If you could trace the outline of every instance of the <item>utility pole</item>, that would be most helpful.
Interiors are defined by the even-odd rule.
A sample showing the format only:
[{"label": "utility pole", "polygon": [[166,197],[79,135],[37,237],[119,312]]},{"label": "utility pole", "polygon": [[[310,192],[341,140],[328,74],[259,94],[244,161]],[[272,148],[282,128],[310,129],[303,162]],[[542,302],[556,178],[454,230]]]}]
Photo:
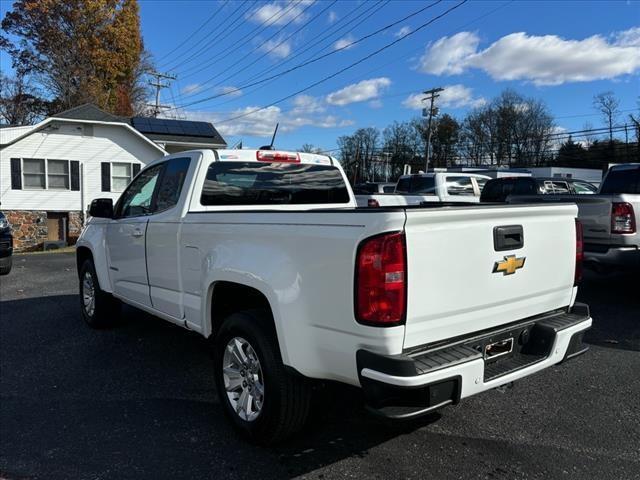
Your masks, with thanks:
[{"label": "utility pole", "polygon": [[163,108],[171,108],[169,105],[160,105],[160,93],[161,89],[169,87],[169,83],[162,83],[160,79],[175,80],[177,77],[174,75],[167,74],[154,71],[152,71],[147,74],[155,78],[155,82],[151,81],[147,82],[156,89],[155,100],[155,104],[149,104],[149,106],[153,107],[153,116],[157,117]]},{"label": "utility pole", "polygon": [[434,103],[436,98],[440,96],[439,93],[445,90],[439,87],[422,92],[426,97],[422,99],[423,102],[427,101],[431,102],[429,108],[424,108],[422,113],[423,117],[428,117],[427,133],[426,150],[425,169],[425,173],[429,172],[428,171],[430,154],[430,149],[432,130],[432,121],[434,116],[437,115],[437,109],[434,108]]}]

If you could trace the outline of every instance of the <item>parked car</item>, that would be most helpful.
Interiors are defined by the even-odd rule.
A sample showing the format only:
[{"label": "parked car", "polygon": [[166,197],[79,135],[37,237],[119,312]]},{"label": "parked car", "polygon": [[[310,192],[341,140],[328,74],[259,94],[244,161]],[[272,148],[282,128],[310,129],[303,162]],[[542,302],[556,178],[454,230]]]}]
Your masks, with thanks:
[{"label": "parked car", "polygon": [[484,175],[465,173],[441,172],[404,175],[400,177],[395,187],[394,194],[390,195],[371,194],[367,195],[356,195],[356,199],[359,206],[381,207],[390,206],[400,206],[419,205],[425,202],[475,203],[479,201],[480,194],[485,184],[491,178]]},{"label": "parked car", "polygon": [[577,199],[579,210],[579,217],[584,226],[585,255],[586,265],[598,270],[621,269],[640,269],[640,236],[637,229],[640,222],[640,163],[617,165],[610,168],[604,178],[597,198],[602,201],[598,203],[587,202]]},{"label": "parked car", "polygon": [[9,274],[12,268],[13,238],[11,226],[4,214],[0,210],[0,275],[5,275]]},{"label": "parked car", "polygon": [[396,185],[395,183],[385,182],[367,182],[365,183],[356,184],[353,189],[354,194],[358,195],[363,194],[363,195],[383,193],[393,193],[395,189]]},{"label": "parked car", "polygon": [[[116,322],[121,301],[212,339],[214,375],[223,409],[237,429],[254,441],[268,444],[285,438],[304,426],[316,380],[341,382],[361,388],[368,407],[389,418],[418,417],[469,396],[510,383],[586,351],[581,338],[592,322],[587,306],[574,302],[581,266],[581,239],[576,205],[485,206],[481,205],[360,208],[337,160],[324,155],[264,150],[199,150],[174,154],[149,164],[129,185],[114,207],[110,199],[93,200],[90,219],[76,245],[81,314],[91,327],[106,327]],[[457,180],[460,188],[476,187],[476,180]]]},{"label": "parked car", "polygon": [[571,195],[596,194],[598,190],[595,186],[585,181],[575,179],[561,178],[517,177],[503,177],[492,179],[487,182],[480,198],[480,202],[505,202],[509,196],[524,195]]}]

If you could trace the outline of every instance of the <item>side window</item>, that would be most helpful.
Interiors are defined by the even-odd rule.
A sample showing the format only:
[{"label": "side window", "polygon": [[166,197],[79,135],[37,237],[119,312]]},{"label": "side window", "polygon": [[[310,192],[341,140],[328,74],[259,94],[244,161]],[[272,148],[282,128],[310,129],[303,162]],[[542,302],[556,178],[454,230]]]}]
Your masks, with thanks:
[{"label": "side window", "polygon": [[163,211],[172,207],[178,203],[179,198],[190,163],[189,157],[171,159],[167,162],[157,190],[156,202],[154,208],[154,213]]},{"label": "side window", "polygon": [[575,191],[576,194],[593,194],[597,193],[597,188],[591,184],[584,182],[573,182],[573,187]]},{"label": "side window", "polygon": [[557,194],[566,194],[570,193],[570,191],[567,182],[554,181],[544,182],[547,189],[548,193]]},{"label": "side window", "polygon": [[461,196],[474,196],[473,184],[470,177],[464,176],[458,177],[446,177],[446,183],[447,191],[449,195]]},{"label": "side window", "polygon": [[410,189],[410,177],[405,177],[399,179],[395,189],[394,191],[398,192],[399,193],[408,193]]},{"label": "side window", "polygon": [[384,186],[383,189],[383,193],[394,193],[395,189],[395,186]]},{"label": "side window", "polygon": [[155,191],[159,176],[165,164],[159,164],[144,171],[132,182],[122,195],[116,210],[116,217],[122,218],[152,214],[152,203],[154,191]]}]

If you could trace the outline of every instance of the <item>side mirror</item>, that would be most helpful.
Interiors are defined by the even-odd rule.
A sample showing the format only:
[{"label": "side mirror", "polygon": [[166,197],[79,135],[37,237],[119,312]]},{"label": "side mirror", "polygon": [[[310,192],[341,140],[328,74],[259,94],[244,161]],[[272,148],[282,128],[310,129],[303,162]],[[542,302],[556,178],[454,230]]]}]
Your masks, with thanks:
[{"label": "side mirror", "polygon": [[113,200],[108,198],[101,198],[97,199],[94,199],[91,203],[89,211],[89,215],[92,217],[101,218],[113,218],[114,214],[113,209]]}]

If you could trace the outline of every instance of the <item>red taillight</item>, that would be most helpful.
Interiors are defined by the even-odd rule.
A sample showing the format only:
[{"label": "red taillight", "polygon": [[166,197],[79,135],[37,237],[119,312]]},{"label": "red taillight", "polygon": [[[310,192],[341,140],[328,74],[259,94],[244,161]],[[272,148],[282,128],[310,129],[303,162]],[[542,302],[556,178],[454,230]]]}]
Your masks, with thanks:
[{"label": "red taillight", "polygon": [[388,233],[364,240],[360,245],[356,259],[355,300],[356,318],[358,322],[379,326],[390,326],[399,324],[404,322],[406,309],[406,261],[405,238],[404,233]]},{"label": "red taillight", "polygon": [[256,153],[256,157],[258,161],[273,162],[298,163],[300,162],[300,157],[298,153],[281,152],[268,150],[258,150]]},{"label": "red taillight", "polygon": [[612,202],[611,229],[611,233],[618,234],[632,234],[636,232],[636,227],[634,210],[631,204],[624,202]]},{"label": "red taillight", "polygon": [[368,207],[380,207],[379,202],[375,199],[368,199]]},{"label": "red taillight", "polygon": [[580,221],[579,222],[576,218],[575,222],[576,236],[576,246],[575,263],[574,286],[579,284],[581,282],[583,273],[584,248],[583,231],[583,227]]}]

